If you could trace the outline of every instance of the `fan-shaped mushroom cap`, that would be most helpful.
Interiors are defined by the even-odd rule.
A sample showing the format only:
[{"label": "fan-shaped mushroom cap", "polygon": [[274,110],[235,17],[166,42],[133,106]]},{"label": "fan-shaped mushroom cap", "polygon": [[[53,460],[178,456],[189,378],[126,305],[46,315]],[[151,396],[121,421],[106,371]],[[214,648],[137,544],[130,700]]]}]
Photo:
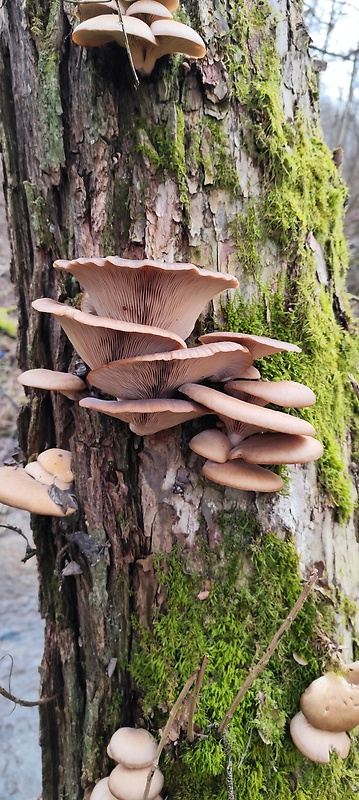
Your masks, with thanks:
[{"label": "fan-shaped mushroom cap", "polygon": [[43,468],[37,460],[35,460],[27,464],[24,468],[27,473],[33,478],[39,482],[50,487],[54,482],[56,486],[62,490],[68,490],[71,486],[71,482],[67,482],[60,479],[56,477]]},{"label": "fan-shaped mushroom cap", "polygon": [[178,387],[189,379],[193,381],[202,380],[215,372],[219,372],[223,376],[234,368],[240,368],[240,363],[245,367],[250,363],[251,359],[249,352],[237,344],[227,342],[210,345],[204,345],[184,350],[160,353],[112,362],[91,371],[87,377],[89,383],[107,393],[112,394],[121,399],[160,398],[170,397]]},{"label": "fan-shaped mushroom cap", "polygon": [[93,790],[90,796],[90,800],[114,800],[114,795],[110,791],[108,785],[108,779],[107,777],[98,781]]},{"label": "fan-shaped mushroom cap", "polygon": [[302,695],[300,702],[302,712],[310,723],[321,730],[334,731],[346,731],[359,725],[359,686],[348,682],[342,676],[329,672],[312,682]]},{"label": "fan-shaped mushroom cap", "polygon": [[351,742],[349,736],[344,732],[332,732],[325,730],[319,730],[309,723],[302,712],[298,712],[292,720],[290,724],[290,731],[293,742],[303,755],[315,762],[324,764],[330,762],[330,752],[336,751],[343,760],[348,756]]},{"label": "fan-shaped mushroom cap", "polygon": [[70,507],[64,515],[60,506],[50,499],[47,487],[30,476],[24,469],[16,467],[0,467],[0,503],[16,508],[26,510],[32,513],[62,517],[68,516],[74,513],[74,509]]},{"label": "fan-shaped mushroom cap", "polygon": [[[176,11],[179,6],[179,0],[157,0],[157,1],[171,12],[172,12]],[[128,8],[130,8],[133,2],[133,0],[125,0],[126,5],[127,4]]]},{"label": "fan-shaped mushroom cap", "polygon": [[161,3],[156,0],[136,0],[128,7],[126,12],[128,16],[134,15],[138,18],[143,19],[149,26],[155,21],[159,19],[172,19],[172,13]]},{"label": "fan-shaped mushroom cap", "polygon": [[21,384],[25,386],[47,390],[58,391],[70,399],[78,399],[78,393],[86,389],[86,384],[78,377],[70,373],[67,373],[41,368],[26,371],[19,375],[18,379]]},{"label": "fan-shaped mushroom cap", "polygon": [[90,397],[80,400],[80,406],[103,413],[129,423],[131,431],[138,435],[152,435],[162,430],[170,428],[187,421],[210,413],[205,407],[192,402],[169,398],[110,401]]},{"label": "fan-shaped mushroom cap", "polygon": [[141,769],[151,765],[155,756],[157,748],[157,743],[153,736],[145,729],[139,728],[124,727],[115,731],[108,746],[108,754],[116,761],[129,769]]},{"label": "fan-shaped mushroom cap", "polygon": [[39,454],[37,460],[44,470],[59,478],[67,483],[71,483],[73,480],[73,474],[71,470],[71,452],[67,450],[59,448],[51,448]]},{"label": "fan-shaped mushroom cap", "polygon": [[81,357],[92,369],[115,360],[135,357],[139,355],[187,348],[184,340],[170,331],[130,322],[100,317],[91,313],[87,313],[47,298],[40,298],[32,303],[33,307],[40,312],[51,313],[55,315],[74,347]]},{"label": "fan-shaped mushroom cap", "polygon": [[261,402],[264,404],[271,403],[289,408],[302,408],[310,406],[316,402],[316,398],[314,392],[308,387],[295,381],[256,381],[237,380],[228,382],[224,387],[224,391],[233,396],[242,399],[246,396],[247,401],[256,403]]},{"label": "fan-shaped mushroom cap", "polygon": [[190,449],[197,454],[216,462],[222,463],[227,462],[231,448],[231,443],[228,437],[221,431],[217,429],[207,429],[194,436],[189,443]]},{"label": "fan-shaped mushroom cap", "polygon": [[217,294],[229,288],[237,288],[238,280],[232,276],[200,269],[192,264],[169,264],[147,260],[143,261],[132,261],[114,256],[106,258],[80,259],[72,261],[59,260],[54,263],[55,268],[64,269],[74,275],[85,289],[98,315],[157,327],[167,330],[173,331],[184,340],[189,336],[199,315],[207,303]]},{"label": "fan-shaped mushroom cap", "polygon": [[157,47],[156,41],[150,27],[143,21],[134,17],[126,15],[122,17],[122,23],[117,14],[105,14],[88,19],[76,26],[72,34],[72,38],[75,44],[84,47],[96,47],[115,41],[122,47],[126,47],[126,42],[125,33],[126,33],[135,69],[141,72],[143,67],[145,51],[145,46],[150,44],[154,51]]},{"label": "fan-shaped mushroom cap", "polygon": [[303,420],[285,413],[265,408],[256,404],[252,404],[226,395],[214,389],[194,383],[189,383],[179,387],[179,391],[185,394],[195,401],[218,413],[220,417],[227,417],[239,420],[250,425],[255,425],[260,428],[286,433],[307,435],[311,436],[315,434],[315,430],[311,424]]},{"label": "fan-shaped mushroom cap", "polygon": [[157,49],[150,47],[146,48],[146,53],[143,70],[144,74],[149,75],[153,70],[156,60],[162,56],[170,54],[180,53],[196,59],[204,57],[206,53],[206,48],[204,42],[198,33],[188,26],[174,20],[165,20],[161,19],[152,23],[151,29],[156,39],[158,45]]},{"label": "fan-shaped mushroom cap", "polygon": [[356,685],[359,684],[359,661],[354,662],[344,666],[344,670],[343,676],[348,682]]},{"label": "fan-shaped mushroom cap", "polygon": [[233,448],[229,455],[229,461],[240,457],[250,463],[259,464],[300,464],[315,460],[319,458],[323,455],[323,448],[320,442],[312,437],[286,434],[280,433],[263,433],[250,436],[240,443],[237,447]]},{"label": "fan-shaped mushroom cap", "polygon": [[[78,4],[75,10],[75,14],[79,17],[80,21],[82,22],[93,17],[118,12],[116,0],[110,0],[98,2],[97,0],[81,0]],[[120,1],[120,6],[123,13],[126,11],[126,6]]]},{"label": "fan-shaped mushroom cap", "polygon": [[[145,790],[149,769],[148,767],[141,769],[128,769],[119,763],[111,773],[108,780],[109,789],[118,800],[139,800],[143,795]],[[149,791],[148,800],[154,800],[161,790],[164,782],[163,776],[160,770],[156,768],[151,782]]]},{"label": "fan-shaped mushroom cap", "polygon": [[202,343],[209,343],[219,341],[233,341],[238,342],[247,347],[252,354],[254,360],[268,355],[272,355],[278,352],[284,351],[300,353],[301,349],[296,345],[269,338],[241,333],[222,331],[217,331],[212,333],[203,335],[199,338]]},{"label": "fan-shaped mushroom cap", "polygon": [[229,461],[220,464],[211,460],[206,461],[201,470],[203,475],[214,482],[234,488],[247,491],[264,492],[272,492],[277,491],[283,488],[283,480],[277,475],[257,465],[249,464],[242,459],[238,459],[233,461]]}]

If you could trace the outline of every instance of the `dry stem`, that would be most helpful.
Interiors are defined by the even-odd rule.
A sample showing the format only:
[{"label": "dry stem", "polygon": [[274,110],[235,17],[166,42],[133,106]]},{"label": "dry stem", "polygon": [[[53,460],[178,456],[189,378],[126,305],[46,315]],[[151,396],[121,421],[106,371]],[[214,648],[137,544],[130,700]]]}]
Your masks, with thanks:
[{"label": "dry stem", "polygon": [[201,690],[205,672],[208,661],[208,656],[204,655],[203,659],[198,672],[196,682],[192,696],[190,701],[188,722],[187,729],[187,735],[189,742],[194,742],[194,716],[196,709],[196,705],[199,694]]},{"label": "dry stem", "polygon": [[38,701],[28,701],[20,699],[16,697],[12,694],[0,686],[0,695],[1,695],[14,703],[23,707],[32,707],[42,705],[52,701],[58,696],[58,694],[48,697],[39,699]]}]

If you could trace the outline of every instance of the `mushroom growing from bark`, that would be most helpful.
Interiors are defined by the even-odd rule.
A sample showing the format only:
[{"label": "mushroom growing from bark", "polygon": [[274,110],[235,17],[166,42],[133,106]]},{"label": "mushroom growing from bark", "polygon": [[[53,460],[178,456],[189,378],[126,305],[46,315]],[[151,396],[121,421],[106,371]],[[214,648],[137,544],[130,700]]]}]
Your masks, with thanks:
[{"label": "mushroom growing from bark", "polygon": [[111,758],[129,769],[142,769],[151,765],[154,759],[157,748],[157,742],[151,734],[147,730],[140,728],[122,727],[115,731],[108,746],[108,754]]},{"label": "mushroom growing from bark", "polygon": [[175,54],[183,54],[196,59],[205,57],[206,52],[206,48],[203,40],[198,33],[188,26],[174,20],[161,19],[151,23],[151,30],[155,37],[157,47],[147,47],[143,68],[143,74],[147,75],[151,74],[157,60],[164,55]]},{"label": "mushroom growing from bark", "polygon": [[307,720],[314,726],[322,730],[339,732],[349,730],[359,725],[359,685],[349,683],[345,678],[334,673],[329,672],[313,681],[302,695],[300,701],[301,709]]},{"label": "mushroom growing from bark", "polygon": [[70,373],[65,373],[43,368],[39,368],[26,371],[19,375],[18,379],[21,384],[27,387],[37,388],[45,390],[58,391],[69,399],[74,400],[78,399],[79,393],[86,389],[86,384],[78,377]]},{"label": "mushroom growing from bark", "polygon": [[334,751],[344,760],[349,754],[351,740],[345,732],[335,732],[324,730],[319,730],[310,724],[302,712],[298,712],[292,720],[290,724],[290,731],[292,739],[295,745],[304,756],[317,763],[326,764],[330,762],[330,754]]},{"label": "mushroom growing from bark", "polygon": [[6,505],[38,514],[62,517],[68,516],[74,513],[75,508],[68,508],[65,514],[62,510],[61,506],[54,502],[49,496],[47,486],[31,477],[24,469],[16,467],[0,467],[0,501]]},{"label": "mushroom growing from bark", "polygon": [[80,400],[80,406],[109,415],[128,423],[132,432],[138,435],[152,435],[160,431],[171,428],[182,423],[210,413],[207,408],[193,402],[169,398],[161,398],[132,400],[109,401],[88,397]]},{"label": "mushroom growing from bark", "polygon": [[155,50],[157,46],[155,38],[149,26],[141,20],[125,14],[120,21],[118,14],[104,14],[99,16],[89,18],[77,25],[73,31],[72,36],[73,41],[78,45],[84,47],[98,47],[114,41],[122,47],[126,49],[126,35],[132,58],[135,69],[142,74],[144,63],[146,49],[150,44]]},{"label": "mushroom growing from bark", "polygon": [[27,473],[36,480],[45,485],[49,486],[54,483],[59,488],[65,491],[70,489],[72,481],[70,482],[63,481],[49,472],[43,468],[37,460],[29,462],[24,468]]},{"label": "mushroom growing from bark", "polygon": [[[118,800],[138,800],[143,797],[149,771],[148,767],[141,769],[128,769],[119,763],[111,773],[108,779],[108,785],[111,792]],[[155,800],[162,788],[164,780],[161,771],[157,768],[154,773],[150,786],[148,800]]]},{"label": "mushroom growing from bark", "polygon": [[249,349],[252,354],[254,360],[283,351],[300,353],[301,349],[298,346],[291,343],[284,342],[266,337],[257,336],[248,334],[224,331],[217,331],[212,333],[202,335],[199,339],[202,343],[208,343],[222,341],[231,341],[238,342]]},{"label": "mushroom growing from bark", "polygon": [[170,11],[166,6],[156,0],[136,0],[127,7],[126,14],[129,16],[136,16],[136,18],[143,20],[149,27],[155,21],[159,19],[173,19],[172,13]]},{"label": "mushroom growing from bark", "polygon": [[233,488],[247,491],[264,492],[271,492],[278,491],[283,488],[283,482],[282,478],[274,473],[259,466],[248,463],[241,459],[232,461],[228,461],[224,463],[220,463],[210,460],[206,461],[201,470],[203,475],[212,481]]},{"label": "mushroom growing from bark", "polygon": [[320,458],[323,454],[323,448],[320,442],[312,437],[269,432],[252,435],[242,441],[239,445],[232,449],[229,456],[229,460],[238,458],[242,458],[249,463],[273,465],[284,464],[303,464]]},{"label": "mushroom growing from bark", "polygon": [[39,454],[37,460],[39,464],[43,467],[43,469],[55,476],[66,483],[71,484],[74,476],[71,470],[71,452],[61,448],[51,448]]},{"label": "mushroom growing from bark", "polygon": [[116,800],[113,795],[110,791],[108,785],[108,776],[98,781],[93,790],[90,796],[90,800]]},{"label": "mushroom growing from bark", "polygon": [[207,429],[194,436],[189,443],[190,449],[197,454],[217,463],[224,463],[228,460],[231,449],[231,443],[228,437],[222,431],[214,429]]},{"label": "mushroom growing from bark", "polygon": [[316,397],[313,391],[308,387],[303,384],[293,381],[258,381],[234,380],[225,384],[224,391],[234,397],[264,406],[270,403],[274,404],[287,408],[303,408],[313,405],[316,401]]},{"label": "mushroom growing from bark", "polygon": [[[118,9],[116,0],[103,0],[99,2],[96,0],[81,0],[78,4],[75,10],[75,14],[79,17],[81,23],[82,22],[93,17],[108,14],[118,13]],[[122,13],[126,13],[126,7],[124,3],[120,1],[120,6]]]}]

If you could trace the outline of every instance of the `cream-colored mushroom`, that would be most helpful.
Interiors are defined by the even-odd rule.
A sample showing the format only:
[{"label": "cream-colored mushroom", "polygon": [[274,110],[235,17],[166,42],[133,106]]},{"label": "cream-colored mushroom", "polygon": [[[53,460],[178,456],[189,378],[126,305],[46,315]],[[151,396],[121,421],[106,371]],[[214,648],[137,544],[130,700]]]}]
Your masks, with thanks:
[{"label": "cream-colored mushroom", "polygon": [[240,490],[260,492],[271,492],[278,491],[283,488],[283,482],[282,478],[274,473],[259,466],[247,463],[241,459],[220,463],[210,460],[206,461],[201,470],[202,474],[213,482],[217,483]]},{"label": "cream-colored mushroom", "polygon": [[39,454],[37,460],[40,465],[45,470],[66,483],[71,484],[74,476],[71,470],[71,452],[60,448],[51,448]]},{"label": "cream-colored mushroom", "polygon": [[319,730],[310,724],[302,712],[298,712],[292,720],[290,724],[290,731],[293,742],[303,755],[316,763],[325,764],[329,763],[330,759],[330,754],[335,751],[343,760],[348,756],[351,742],[349,736],[344,732],[335,732],[324,730]]},{"label": "cream-colored mushroom", "polygon": [[110,791],[108,785],[108,776],[98,781],[93,790],[90,796],[90,800],[116,800],[113,795]]},{"label": "cream-colored mushroom", "polygon": [[72,38],[75,44],[84,47],[98,47],[114,41],[122,47],[126,48],[126,36],[128,42],[135,69],[142,74],[146,49],[149,44],[155,50],[157,46],[156,41],[151,29],[146,23],[141,20],[131,16],[124,15],[121,22],[117,14],[105,14],[103,15],[90,18],[76,26],[72,34]]},{"label": "cream-colored mushroom", "polygon": [[29,462],[24,468],[27,473],[33,478],[43,484],[49,486],[55,483],[58,488],[65,491],[70,489],[71,486],[71,482],[64,481],[59,478],[53,474],[44,469],[36,459],[35,461]]},{"label": "cream-colored mushroom", "polygon": [[271,432],[252,435],[242,441],[239,445],[232,449],[229,455],[229,461],[238,458],[242,458],[250,463],[259,464],[275,465],[282,464],[303,464],[320,458],[323,454],[323,447],[320,442],[312,437]]},{"label": "cream-colored mushroom", "polygon": [[37,388],[49,391],[57,391],[72,400],[78,399],[79,393],[86,389],[86,383],[74,374],[60,372],[43,368],[39,368],[26,371],[19,375],[18,379],[21,384],[27,387]]},{"label": "cream-colored mushroom", "polygon": [[129,423],[131,431],[139,436],[150,435],[174,427],[182,423],[211,413],[205,407],[193,402],[170,398],[156,398],[133,400],[108,401],[96,398],[86,397],[79,402],[80,406],[97,411]]},{"label": "cream-colored mushroom", "polygon": [[300,704],[302,712],[310,723],[317,728],[323,730],[340,732],[349,730],[359,725],[359,686],[350,683],[342,676],[329,672],[313,681],[301,696]]},{"label": "cream-colored mushroom", "polygon": [[[138,800],[143,797],[149,772],[149,768],[137,769],[129,769],[120,764],[118,764],[109,776],[108,783],[109,788],[113,795],[119,800]],[[153,775],[148,796],[148,800],[155,800],[162,788],[164,780],[161,771],[157,768]]]},{"label": "cream-colored mushroom", "polygon": [[231,443],[228,437],[221,431],[217,429],[207,429],[194,436],[189,443],[190,449],[197,454],[202,456],[212,461],[220,463],[224,463],[228,460],[231,449]]},{"label": "cream-colored mushroom", "polygon": [[61,517],[69,516],[74,513],[75,509],[70,507],[65,513],[61,510],[61,506],[56,504],[49,496],[47,487],[30,476],[24,469],[16,467],[0,467],[0,503],[16,508],[26,510],[32,513]]},{"label": "cream-colored mushroom", "polygon": [[154,759],[157,748],[157,743],[153,736],[146,730],[141,728],[123,727],[115,731],[111,739],[107,751],[109,756],[116,761],[129,769],[141,769],[150,766]]},{"label": "cream-colored mushroom", "polygon": [[157,60],[164,55],[180,53],[196,59],[205,57],[206,52],[206,48],[203,40],[199,34],[187,25],[173,20],[161,19],[152,23],[151,30],[155,37],[157,46],[156,48],[149,46],[146,49],[146,53],[143,68],[143,74],[147,75],[151,74]]}]

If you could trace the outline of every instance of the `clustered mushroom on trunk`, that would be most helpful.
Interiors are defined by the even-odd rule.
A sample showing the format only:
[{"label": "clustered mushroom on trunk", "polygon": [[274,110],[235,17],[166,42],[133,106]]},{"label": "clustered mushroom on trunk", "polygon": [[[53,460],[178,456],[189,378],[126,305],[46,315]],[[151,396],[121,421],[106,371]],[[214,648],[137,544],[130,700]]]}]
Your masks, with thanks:
[{"label": "clustered mushroom on trunk", "polygon": [[[308,387],[293,381],[262,381],[253,362],[281,351],[301,352],[296,345],[267,338],[232,332],[219,331],[201,336],[198,346],[187,347],[185,341],[193,330],[198,316],[212,297],[225,290],[238,288],[238,280],[232,276],[208,271],[189,264],[169,264],[150,260],[133,261],[113,256],[105,258],[82,258],[70,261],[55,261],[55,268],[74,275],[84,290],[81,310],[43,297],[33,302],[35,310],[55,315],[79,355],[90,369],[86,379],[47,370],[29,370],[19,377],[24,385],[61,391],[79,402],[81,406],[127,422],[132,432],[140,436],[152,435],[186,421],[209,415],[218,415],[216,422],[193,438],[189,446],[197,454],[205,458],[201,473],[214,482],[244,490],[273,492],[282,489],[283,481],[281,477],[260,465],[301,464],[321,457],[323,450],[310,423],[298,417],[267,407],[269,403],[286,409],[307,407],[315,403],[315,395]],[[90,386],[117,399],[107,400],[97,396],[83,396]]]},{"label": "clustered mushroom on trunk", "polygon": [[[156,763],[157,742],[147,730],[139,728],[122,727],[116,730],[112,736],[107,749],[108,756],[117,762],[117,766],[113,769],[109,776],[99,780],[91,793],[90,800],[142,800],[145,792],[149,774],[149,768]],[[147,794],[148,800],[163,800],[159,794],[163,786],[164,780],[162,772],[154,766]]]}]

